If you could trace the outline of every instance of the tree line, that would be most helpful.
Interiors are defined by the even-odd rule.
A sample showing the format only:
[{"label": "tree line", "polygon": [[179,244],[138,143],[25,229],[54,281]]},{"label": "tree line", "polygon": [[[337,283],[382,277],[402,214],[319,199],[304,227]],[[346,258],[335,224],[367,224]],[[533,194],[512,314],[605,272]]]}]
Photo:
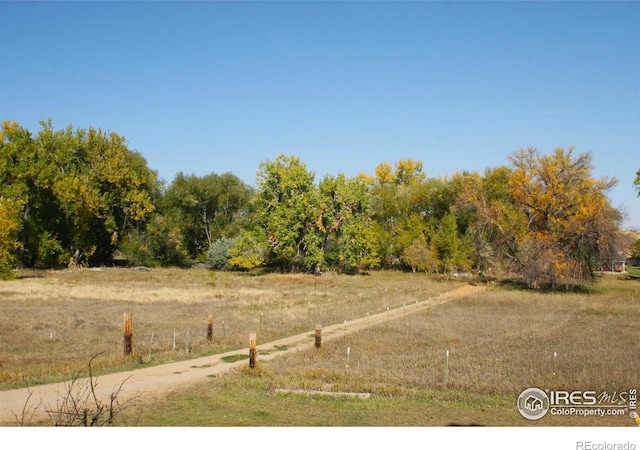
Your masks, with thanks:
[{"label": "tree line", "polygon": [[140,154],[129,149],[123,136],[98,129],[54,129],[51,122],[41,122],[41,128],[35,135],[15,122],[3,121],[0,132],[0,272],[9,277],[14,267],[57,268],[71,265],[111,265],[124,258],[132,265],[181,266],[201,262],[216,270],[249,270],[261,267],[282,271],[314,272],[329,269],[353,273],[382,268],[445,273],[472,271],[483,277],[518,279],[533,287],[568,285],[592,280],[596,270],[618,257],[622,212],[612,206],[606,194],[617,182],[612,178],[594,179],[591,155],[560,147],[545,155],[533,148],[521,149],[508,156],[508,164],[479,173],[462,171],[446,177],[427,177],[422,162],[410,159],[380,163],[373,174],[325,176],[318,180],[299,157],[283,155],[260,163],[254,189],[231,173],[197,176],[180,173],[168,184],[162,182]]}]

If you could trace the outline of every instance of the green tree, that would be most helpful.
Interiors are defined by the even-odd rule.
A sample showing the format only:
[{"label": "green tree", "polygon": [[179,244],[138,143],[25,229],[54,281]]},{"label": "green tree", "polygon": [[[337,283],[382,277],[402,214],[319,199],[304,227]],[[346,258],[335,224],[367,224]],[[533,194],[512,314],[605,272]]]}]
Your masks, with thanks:
[{"label": "green tree", "polygon": [[469,249],[464,240],[459,236],[457,228],[456,218],[454,214],[448,213],[442,220],[438,229],[432,239],[433,245],[437,252],[438,258],[442,263],[443,271],[452,273],[458,270],[466,270],[470,268]]},{"label": "green tree", "polygon": [[109,260],[123,232],[148,218],[155,209],[153,193],[157,183],[157,174],[149,169],[145,160],[139,153],[129,150],[123,137],[113,132],[107,133],[95,128],[73,130],[70,125],[65,130],[54,131],[51,124],[42,122],[43,128],[37,136],[36,143],[38,151],[48,156],[50,162],[41,173],[41,183],[50,186],[62,216],[61,221],[67,228],[66,238],[71,242],[63,247],[72,249],[76,260],[85,257],[97,263]]},{"label": "green tree", "polygon": [[129,264],[135,266],[183,266],[188,258],[187,253],[183,246],[179,227],[170,216],[154,213],[147,221],[129,229],[121,239],[119,243],[119,248],[126,256]]},{"label": "green tree", "polygon": [[640,259],[640,238],[633,243],[633,244],[631,248],[631,258],[634,259]]},{"label": "green tree", "polygon": [[347,178],[343,173],[335,177],[326,175],[319,184],[319,207],[320,213],[317,225],[322,235],[322,245],[327,263],[341,267],[348,272],[358,272],[379,266],[380,261],[375,244],[375,234],[372,228],[372,211],[370,203],[369,182],[363,177],[355,177]]},{"label": "green tree", "polygon": [[18,209],[14,203],[10,200],[5,199],[0,195],[0,278],[5,279],[12,278],[13,271],[16,261],[16,251],[20,245],[18,241]]},{"label": "green tree", "polygon": [[423,172],[423,162],[410,159],[399,160],[396,164],[395,169],[395,183],[398,185],[404,185],[409,186],[424,181],[426,175]]},{"label": "green tree", "polygon": [[77,130],[73,132],[70,126],[65,130],[53,132],[49,123],[45,125],[38,137],[38,143],[46,153],[51,154],[56,167],[49,167],[46,176],[52,185],[52,189],[69,228],[69,237],[76,256],[94,257],[96,262],[109,260],[111,254],[117,247],[120,236],[128,228],[145,220],[156,209],[151,197],[157,181],[156,173],[147,168],[146,160],[139,154],[128,149],[124,138],[114,133],[106,133],[99,129]]},{"label": "green tree", "polygon": [[230,172],[220,175],[213,173],[201,177],[194,175],[185,175],[179,172],[164,194],[164,213],[172,216],[179,225],[183,238],[183,245],[191,257],[195,258],[206,253],[216,239],[236,236],[240,231],[240,221],[242,214],[246,212],[252,195],[252,189]]},{"label": "green tree", "polygon": [[415,239],[402,255],[402,258],[405,263],[410,266],[413,272],[420,271],[437,272],[440,264],[437,251],[433,244],[430,244],[425,236],[420,236],[419,238]]},{"label": "green tree", "polygon": [[[373,228],[378,251],[385,265],[397,266],[403,264],[411,266],[404,257],[416,251],[424,238],[430,248],[432,237],[440,226],[441,221],[450,211],[462,186],[458,176],[451,179],[444,177],[427,179],[422,170],[422,163],[408,159],[399,161],[393,169],[389,163],[380,164],[376,169],[376,177],[370,191],[373,214]],[[410,253],[406,253],[411,246],[415,246]],[[465,233],[463,228],[460,232]]]},{"label": "green tree", "polygon": [[77,262],[82,259],[95,263],[105,262],[109,260],[124,230],[144,221],[155,208],[152,199],[152,192],[156,187],[156,175],[147,166],[141,155],[128,149],[124,138],[114,133],[105,133],[100,130],[75,130],[70,126],[63,130],[54,131],[51,122],[41,122],[42,128],[35,137],[14,122],[5,121],[2,125],[0,144],[0,193],[18,204],[21,248],[20,259],[25,265],[47,267],[68,262],[72,256]]},{"label": "green tree", "polygon": [[268,246],[266,262],[277,266],[282,270],[309,270],[324,262],[322,248],[322,237],[317,225],[320,214],[317,188],[314,184],[314,173],[307,170],[306,166],[298,157],[279,155],[274,161],[268,160],[260,164],[257,181],[258,189],[254,205],[255,217],[255,225],[263,230]]},{"label": "green tree", "polygon": [[375,177],[370,189],[371,204],[373,224],[372,225],[373,239],[376,246],[376,252],[386,265],[397,265],[403,252],[412,241],[415,233],[410,231],[408,236],[406,232],[409,228],[406,224],[407,220],[412,214],[417,192],[426,178],[423,172],[422,162],[409,159],[397,161],[394,166],[385,161],[375,168]]},{"label": "green tree", "polygon": [[[38,155],[31,133],[16,122],[4,120],[0,132],[0,195],[6,201],[10,201],[17,210],[18,218],[19,260],[27,266],[33,266],[36,262],[38,255],[38,244],[44,232],[43,228],[46,223],[42,213],[50,213],[51,208],[55,209],[55,200],[50,192],[43,188],[39,175],[45,162],[43,158]],[[48,223],[52,225],[57,225],[58,220],[56,216],[51,216]]]}]

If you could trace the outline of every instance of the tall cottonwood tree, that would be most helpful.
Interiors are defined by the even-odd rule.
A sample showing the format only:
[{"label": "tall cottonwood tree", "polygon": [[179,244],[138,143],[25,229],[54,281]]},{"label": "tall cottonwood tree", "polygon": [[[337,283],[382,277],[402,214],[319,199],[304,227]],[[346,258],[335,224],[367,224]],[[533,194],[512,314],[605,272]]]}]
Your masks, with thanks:
[{"label": "tall cottonwood tree", "polygon": [[63,130],[54,131],[50,123],[43,123],[43,128],[36,138],[36,145],[52,162],[42,171],[42,182],[50,186],[66,226],[69,245],[76,258],[85,257],[95,262],[106,261],[117,247],[119,240],[126,229],[145,220],[155,209],[152,192],[156,187],[157,175],[148,168],[146,161],[139,153],[129,150],[123,137],[113,132],[104,132],[100,129],[74,129],[70,126]]},{"label": "tall cottonwood tree", "polygon": [[522,212],[517,208],[509,191],[509,184],[512,174],[512,170],[505,166],[486,169],[483,175],[476,172],[466,174],[461,180],[461,189],[452,210],[458,216],[466,216],[467,222],[466,234],[471,246],[471,258],[478,273],[484,276],[495,276],[499,277],[508,276],[518,249],[518,245],[525,231],[527,220]]},{"label": "tall cottonwood tree", "polygon": [[423,231],[413,227],[416,223],[414,214],[419,214],[422,220],[426,217],[416,208],[417,199],[422,196],[419,192],[424,184],[426,175],[423,171],[422,162],[411,159],[404,159],[396,162],[393,166],[387,162],[380,163],[375,169],[375,175],[372,180],[370,192],[372,215],[372,226],[378,255],[386,265],[397,265],[403,252],[410,246],[414,238],[418,238]]},{"label": "tall cottonwood tree", "polygon": [[[44,228],[44,222],[51,208],[55,208],[55,201],[52,193],[47,185],[43,186],[40,174],[47,162],[43,154],[37,151],[31,132],[14,121],[4,120],[0,129],[0,194],[6,202],[11,202],[17,213],[18,240],[20,244],[17,256],[21,263],[31,267],[38,262],[39,242],[49,242],[51,233]],[[58,222],[54,216],[50,216],[48,229],[55,228]]]},{"label": "tall cottonwood tree", "polygon": [[319,213],[317,225],[322,235],[322,247],[325,259],[328,263],[341,267],[346,270],[357,272],[376,267],[380,264],[380,259],[375,246],[372,224],[372,212],[369,191],[369,182],[363,177],[348,177],[342,174],[335,177],[326,175],[319,184]]},{"label": "tall cottonwood tree", "polygon": [[28,266],[48,267],[68,263],[70,258],[89,260],[93,263],[107,262],[127,228],[145,220],[155,208],[151,193],[156,187],[156,174],[147,167],[146,160],[138,153],[128,149],[125,139],[115,133],[106,133],[99,129],[73,129],[71,125],[61,130],[54,130],[51,121],[41,123],[42,129],[35,136],[14,122],[4,121],[0,135],[0,194],[18,204],[20,252],[19,256],[22,263]]},{"label": "tall cottonwood tree", "polygon": [[556,148],[551,154],[542,155],[533,147],[513,153],[509,158],[513,167],[513,174],[509,182],[509,193],[526,220],[524,232],[520,242],[517,256],[520,274],[529,285],[536,287],[543,285],[574,284],[592,279],[594,271],[616,251],[616,238],[622,217],[621,213],[611,206],[606,194],[618,182],[612,178],[595,179],[592,175],[592,157],[590,153],[575,154],[573,149]]},{"label": "tall cottonwood tree", "polygon": [[278,267],[282,270],[308,270],[324,262],[322,247],[322,236],[317,225],[320,216],[318,193],[314,180],[315,176],[298,157],[280,154],[275,160],[267,160],[260,164],[257,179],[258,190],[254,199],[252,229],[242,235],[236,246],[236,250],[232,252],[230,263],[248,268],[254,264],[263,263]]}]

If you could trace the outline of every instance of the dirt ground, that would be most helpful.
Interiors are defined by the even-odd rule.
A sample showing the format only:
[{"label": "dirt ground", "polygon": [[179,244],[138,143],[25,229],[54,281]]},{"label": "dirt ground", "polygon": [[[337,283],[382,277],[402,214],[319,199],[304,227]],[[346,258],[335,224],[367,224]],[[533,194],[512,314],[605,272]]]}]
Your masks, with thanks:
[{"label": "dirt ground", "polygon": [[[164,397],[170,392],[178,388],[183,389],[186,385],[208,381],[213,376],[237,367],[248,364],[248,349],[246,349],[247,358],[236,362],[225,362],[222,358],[243,353],[242,351],[235,351],[184,361],[94,377],[96,398],[101,399],[108,399],[111,394],[118,391],[117,398],[120,404],[133,401],[138,404],[148,404]],[[17,426],[23,416],[23,411],[28,411],[31,424],[48,420],[47,410],[55,410],[58,403],[69,387],[68,382],[54,384],[34,386],[28,388],[0,391],[0,426]],[[348,322],[348,330],[352,332],[399,317],[404,314],[423,310],[444,303],[462,295],[468,295],[481,289],[482,287],[467,285],[444,294],[438,298],[402,307]],[[258,363],[281,355],[307,349],[315,345],[315,329],[304,333],[263,344],[257,343],[257,359]],[[343,335],[344,323],[322,327],[322,342]]]}]

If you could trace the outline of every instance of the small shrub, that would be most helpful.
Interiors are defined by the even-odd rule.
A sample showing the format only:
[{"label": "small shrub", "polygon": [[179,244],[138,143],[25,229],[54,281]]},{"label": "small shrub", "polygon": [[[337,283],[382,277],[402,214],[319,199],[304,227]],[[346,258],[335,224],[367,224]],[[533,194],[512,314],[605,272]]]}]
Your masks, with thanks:
[{"label": "small shrub", "polygon": [[178,228],[161,216],[155,215],[146,225],[146,229],[142,230],[131,230],[125,235],[120,243],[120,249],[126,256],[130,265],[135,266],[181,266],[185,263],[187,256],[181,242],[180,234]]},{"label": "small shrub", "polygon": [[230,256],[229,251],[235,244],[237,240],[236,238],[219,238],[212,244],[207,253],[207,267],[213,270],[227,270],[231,268],[229,262]]}]

